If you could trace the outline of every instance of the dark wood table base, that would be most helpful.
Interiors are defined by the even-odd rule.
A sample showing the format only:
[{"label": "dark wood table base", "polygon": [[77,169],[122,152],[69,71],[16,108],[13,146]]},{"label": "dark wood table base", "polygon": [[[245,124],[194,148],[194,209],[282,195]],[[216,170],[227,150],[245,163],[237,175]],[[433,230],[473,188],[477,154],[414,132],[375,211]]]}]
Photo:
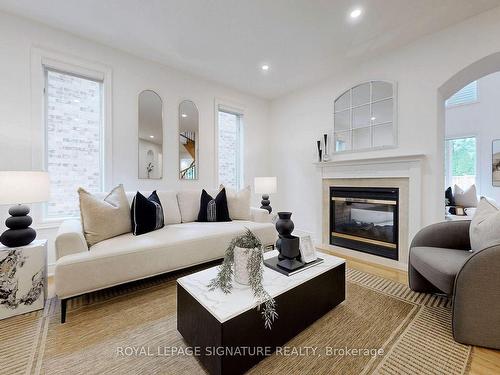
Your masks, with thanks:
[{"label": "dark wood table base", "polygon": [[339,304],[345,300],[345,262],[313,278],[276,297],[277,309],[279,316],[275,321],[271,330],[265,328],[261,312],[254,308],[243,313],[225,322],[221,323],[178,283],[177,285],[177,328],[190,347],[197,348],[199,353],[197,357],[210,374],[241,374],[248,370],[306,328]]}]

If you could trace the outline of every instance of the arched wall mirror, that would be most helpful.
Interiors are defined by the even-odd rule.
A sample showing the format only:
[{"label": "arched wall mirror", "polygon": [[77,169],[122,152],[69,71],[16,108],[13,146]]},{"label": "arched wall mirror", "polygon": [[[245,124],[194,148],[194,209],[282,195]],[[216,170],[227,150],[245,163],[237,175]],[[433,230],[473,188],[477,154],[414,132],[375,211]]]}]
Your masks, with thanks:
[{"label": "arched wall mirror", "polygon": [[341,94],[334,102],[334,127],[333,148],[334,152],[353,151],[395,146],[397,135],[396,112],[396,89],[394,83],[383,81],[370,81],[355,86]]},{"label": "arched wall mirror", "polygon": [[194,180],[198,179],[198,159],[199,137],[199,117],[198,110],[193,101],[185,100],[179,104],[179,178],[182,180]]},{"label": "arched wall mirror", "polygon": [[141,179],[161,179],[163,175],[163,118],[162,99],[157,93],[151,90],[144,90],[139,94],[138,107],[138,177]]}]

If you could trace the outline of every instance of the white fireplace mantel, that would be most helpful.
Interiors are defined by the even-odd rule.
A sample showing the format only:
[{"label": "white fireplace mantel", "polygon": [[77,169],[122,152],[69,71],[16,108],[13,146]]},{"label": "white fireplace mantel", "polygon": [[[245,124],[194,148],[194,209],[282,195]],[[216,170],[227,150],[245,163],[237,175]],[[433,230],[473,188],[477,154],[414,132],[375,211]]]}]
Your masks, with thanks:
[{"label": "white fireplace mantel", "polygon": [[[423,166],[426,156],[423,154],[406,154],[408,155],[386,156],[371,158],[364,158],[313,163],[320,170],[322,180],[329,179],[371,179],[408,178],[408,239],[411,239],[421,227],[422,221],[422,172]],[[400,267],[405,265],[408,260],[403,258],[398,262]]]},{"label": "white fireplace mantel", "polygon": [[393,163],[395,163],[421,162],[426,158],[425,154],[410,154],[406,155],[400,155],[386,156],[366,158],[361,158],[341,160],[334,160],[326,162],[317,162],[313,164],[316,166],[322,168],[326,168],[334,166],[356,166],[367,165]]},{"label": "white fireplace mantel", "polygon": [[414,188],[418,188],[416,192],[420,193],[421,187],[422,165],[426,155],[420,154],[391,156],[371,158],[343,160],[314,163],[321,171],[321,175],[323,179],[334,178],[378,178],[407,177],[413,180]]}]

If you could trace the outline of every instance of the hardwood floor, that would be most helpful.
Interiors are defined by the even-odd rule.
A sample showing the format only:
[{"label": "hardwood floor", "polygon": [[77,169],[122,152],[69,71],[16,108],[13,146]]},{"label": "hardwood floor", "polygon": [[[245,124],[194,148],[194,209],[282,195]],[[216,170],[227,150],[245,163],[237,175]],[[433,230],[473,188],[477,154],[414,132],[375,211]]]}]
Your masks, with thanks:
[{"label": "hardwood floor", "polygon": [[[485,375],[500,374],[500,350],[494,350],[473,346],[472,357],[469,375]],[[376,275],[402,283],[407,284],[407,273],[404,271],[398,270],[368,262],[336,253],[330,250],[322,249],[320,251],[344,258],[347,262],[347,267]]]},{"label": "hardwood floor", "polygon": [[[500,374],[500,350],[493,350],[480,347],[473,347],[471,364],[470,369],[470,375],[485,375]],[[407,274],[406,272],[364,261],[333,252],[333,251],[322,249],[320,251],[332,254],[346,259],[348,267],[376,275],[402,283],[407,284]],[[48,287],[49,291],[48,292],[49,296],[54,296],[54,291],[53,278],[49,276]]]}]

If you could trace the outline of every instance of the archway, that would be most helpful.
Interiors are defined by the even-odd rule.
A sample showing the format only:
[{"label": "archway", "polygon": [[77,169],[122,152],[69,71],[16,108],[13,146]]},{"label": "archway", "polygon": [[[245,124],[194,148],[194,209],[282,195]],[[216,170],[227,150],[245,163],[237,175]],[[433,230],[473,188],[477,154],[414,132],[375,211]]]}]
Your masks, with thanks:
[{"label": "archway", "polygon": [[[444,148],[445,142],[445,129],[446,125],[445,110],[445,101],[462,88],[469,84],[493,73],[500,72],[500,52],[498,52],[487,56],[467,66],[452,76],[438,88],[438,115],[437,126],[438,124],[439,150],[441,164],[444,168],[445,162],[445,152]],[[444,186],[444,172],[441,181],[441,186]]]}]

